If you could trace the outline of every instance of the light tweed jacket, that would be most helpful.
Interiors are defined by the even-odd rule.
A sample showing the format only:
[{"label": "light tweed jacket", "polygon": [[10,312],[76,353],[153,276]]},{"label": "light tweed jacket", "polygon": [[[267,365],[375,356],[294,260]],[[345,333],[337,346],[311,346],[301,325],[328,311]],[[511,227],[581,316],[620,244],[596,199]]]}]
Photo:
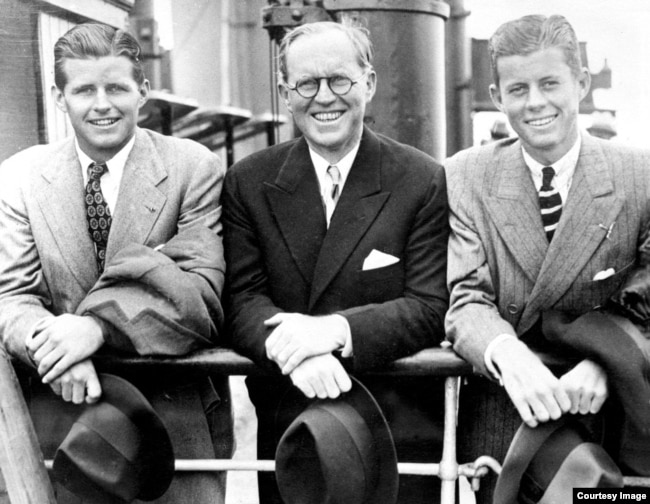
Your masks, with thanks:
[{"label": "light tweed jacket", "polygon": [[[447,336],[458,353],[471,362],[477,371],[487,374],[483,359],[485,350],[490,341],[503,332],[520,336],[533,326],[543,311],[553,308],[578,315],[601,305],[617,288],[637,259],[637,248],[647,233],[650,216],[650,152],[621,146],[583,134],[579,159],[559,225],[552,242],[548,243],[542,227],[538,198],[530,173],[525,164],[519,139],[511,139],[462,151],[448,160],[445,166],[448,186],[451,231],[448,267],[448,284],[451,293],[450,308],[446,318]],[[607,271],[603,280],[594,280],[594,275]]]},{"label": "light tweed jacket", "polygon": [[[29,364],[24,344],[39,320],[65,313],[73,313],[99,278],[93,243],[87,230],[82,173],[72,138],[55,144],[34,146],[19,153],[0,164],[0,335],[9,352]],[[194,142],[166,137],[138,128],[134,145],[125,166],[107,248],[107,263],[119,251],[129,244],[145,245],[152,248],[167,242],[181,230],[200,224],[218,234],[221,230],[219,196],[225,170],[218,157]],[[221,271],[219,289],[222,284],[225,267],[222,260],[214,266]],[[180,347],[177,352],[169,351],[158,353],[183,353]],[[152,334],[151,348],[157,347]]]}]

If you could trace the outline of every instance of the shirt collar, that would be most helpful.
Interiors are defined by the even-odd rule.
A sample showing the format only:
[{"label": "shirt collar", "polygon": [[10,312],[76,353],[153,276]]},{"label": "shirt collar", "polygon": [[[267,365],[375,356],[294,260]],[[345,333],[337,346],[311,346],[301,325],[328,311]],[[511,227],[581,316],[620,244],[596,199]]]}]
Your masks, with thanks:
[{"label": "shirt collar", "polygon": [[[341,177],[341,183],[340,181],[341,188],[345,183],[357,154],[360,146],[360,142],[353,147],[353,149],[334,165],[339,169]],[[327,176],[327,168],[332,165],[321,156],[309,147],[309,151],[312,162],[319,180],[320,181]]]},{"label": "shirt collar", "polygon": [[[107,167],[110,174],[116,177],[117,180],[120,180],[128,157],[135,143],[135,135],[130,139],[127,143],[115,156],[106,162]],[[95,162],[80,148],[77,138],[75,136],[75,147],[82,169],[84,184],[87,183],[88,177],[88,169],[89,165]]]},{"label": "shirt collar", "polygon": [[540,163],[529,155],[522,145],[522,151],[525,162],[531,171],[534,177],[542,177],[542,168],[548,166],[552,166],[554,169],[557,177],[570,179],[572,176],[575,170],[579,156],[581,144],[581,136],[579,133],[576,141],[569,151],[560,159],[551,165],[545,165]]}]

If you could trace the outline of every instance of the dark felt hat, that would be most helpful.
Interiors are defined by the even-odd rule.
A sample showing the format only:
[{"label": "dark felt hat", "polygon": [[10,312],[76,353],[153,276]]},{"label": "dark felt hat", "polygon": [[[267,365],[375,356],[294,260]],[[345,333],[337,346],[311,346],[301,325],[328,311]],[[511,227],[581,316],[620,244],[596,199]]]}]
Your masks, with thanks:
[{"label": "dark felt hat", "polygon": [[[315,400],[310,402],[288,427],[281,438],[276,451],[276,477],[281,496],[286,504],[308,503],[313,504],[393,504],[397,501],[398,483],[397,458],[391,432],[379,406],[369,391],[357,380],[352,377],[353,385],[350,391],[333,400]],[[283,399],[283,403],[300,401],[296,387]]]},{"label": "dark felt hat", "polygon": [[619,469],[610,457],[601,446],[589,441],[589,436],[584,426],[571,416],[565,416],[559,420],[544,423],[533,429],[523,423],[515,435],[504,460],[503,467],[498,479],[493,498],[493,504],[552,504],[569,503],[573,501],[573,488],[621,488],[623,484],[623,477]]},{"label": "dark felt hat", "polygon": [[146,398],[134,385],[120,377],[108,374],[99,374],[103,397],[98,403],[85,406],[56,452],[53,463],[53,477],[67,489],[78,496],[100,504],[128,503],[136,499],[153,500],[163,495],[171,483],[174,470],[174,456],[171,441],[165,426]]}]

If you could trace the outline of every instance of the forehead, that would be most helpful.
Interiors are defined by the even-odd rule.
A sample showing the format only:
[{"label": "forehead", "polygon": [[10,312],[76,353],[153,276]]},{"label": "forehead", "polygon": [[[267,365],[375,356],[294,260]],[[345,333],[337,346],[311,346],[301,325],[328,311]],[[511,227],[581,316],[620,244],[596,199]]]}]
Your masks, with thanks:
[{"label": "forehead", "polygon": [[564,52],[560,48],[554,47],[539,50],[526,55],[520,55],[502,56],[497,59],[497,70],[501,83],[507,82],[512,80],[521,81],[532,81],[554,76],[565,76],[572,73],[572,71],[566,60]]},{"label": "forehead", "polygon": [[305,75],[327,75],[336,71],[354,71],[360,68],[358,52],[350,38],[342,31],[332,29],[321,33],[306,34],[299,37],[290,45],[287,51],[287,70],[289,74],[298,77]]},{"label": "forehead", "polygon": [[103,57],[75,58],[66,58],[63,62],[63,67],[67,80],[67,84],[94,83],[98,83],[110,81],[134,81],[134,68],[131,60],[124,56],[105,56]]}]

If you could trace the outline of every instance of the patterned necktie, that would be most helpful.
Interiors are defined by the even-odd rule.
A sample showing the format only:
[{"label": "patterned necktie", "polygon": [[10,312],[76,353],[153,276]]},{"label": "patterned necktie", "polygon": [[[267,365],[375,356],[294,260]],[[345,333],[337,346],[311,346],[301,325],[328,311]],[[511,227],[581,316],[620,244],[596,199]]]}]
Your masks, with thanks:
[{"label": "patterned necktie", "polygon": [[101,188],[100,180],[102,176],[108,170],[106,164],[98,164],[94,163],[89,166],[88,171],[89,175],[86,187],[85,201],[86,202],[88,229],[96,247],[96,257],[100,275],[104,269],[106,253],[106,248],[112,220],[109,208],[104,198]]},{"label": "patterned necktie", "polygon": [[551,241],[559,222],[562,210],[562,199],[557,189],[552,186],[551,182],[555,174],[555,170],[551,167],[545,167],[542,169],[543,177],[543,181],[540,189],[539,198],[543,224],[546,235],[549,242]]}]

